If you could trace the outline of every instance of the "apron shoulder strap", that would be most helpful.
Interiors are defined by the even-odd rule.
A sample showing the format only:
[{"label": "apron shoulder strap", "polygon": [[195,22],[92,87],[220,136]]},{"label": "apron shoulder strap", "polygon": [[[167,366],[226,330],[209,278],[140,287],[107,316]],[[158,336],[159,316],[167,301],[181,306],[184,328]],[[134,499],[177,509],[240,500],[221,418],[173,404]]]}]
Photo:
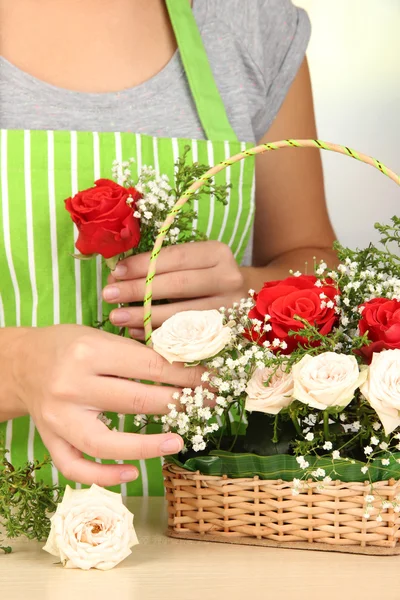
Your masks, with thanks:
[{"label": "apron shoulder strap", "polygon": [[239,141],[228,119],[224,105],[215,81],[201,36],[190,5],[189,0],[165,0],[179,49],[181,58],[200,120],[207,138],[212,141]]}]

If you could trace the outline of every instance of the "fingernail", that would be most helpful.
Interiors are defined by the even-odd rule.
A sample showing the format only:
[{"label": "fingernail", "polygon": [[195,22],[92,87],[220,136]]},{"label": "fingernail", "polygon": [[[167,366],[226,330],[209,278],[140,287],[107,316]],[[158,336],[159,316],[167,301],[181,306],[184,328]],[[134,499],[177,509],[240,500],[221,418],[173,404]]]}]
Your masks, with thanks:
[{"label": "fingernail", "polygon": [[126,323],[129,322],[130,314],[126,311],[116,311],[111,313],[110,318],[112,323],[114,324],[121,325]]},{"label": "fingernail", "polygon": [[139,340],[143,340],[145,336],[144,335],[144,329],[129,329],[129,333],[132,338]]},{"label": "fingernail", "polygon": [[128,269],[125,265],[119,264],[118,264],[115,269],[112,273],[113,276],[117,277],[121,277],[125,275],[127,273]]},{"label": "fingernail", "polygon": [[138,471],[135,469],[131,469],[133,470],[128,470],[121,472],[120,477],[120,481],[125,482],[132,481],[138,478]]},{"label": "fingernail", "polygon": [[118,287],[111,286],[104,288],[103,294],[103,298],[107,301],[112,301],[117,299],[120,295],[120,291]]},{"label": "fingernail", "polygon": [[175,454],[180,452],[183,446],[182,445],[182,441],[178,438],[172,438],[167,440],[160,445],[160,451],[164,454]]}]

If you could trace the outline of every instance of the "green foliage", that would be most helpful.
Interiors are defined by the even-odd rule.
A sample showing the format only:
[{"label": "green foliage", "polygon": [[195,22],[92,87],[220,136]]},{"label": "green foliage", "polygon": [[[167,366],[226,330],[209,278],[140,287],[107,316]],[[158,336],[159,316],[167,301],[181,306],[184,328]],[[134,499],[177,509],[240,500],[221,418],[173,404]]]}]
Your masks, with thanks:
[{"label": "green foliage", "polygon": [[[24,536],[29,539],[42,540],[46,538],[50,530],[49,514],[55,510],[61,494],[60,488],[48,486],[36,478],[42,468],[50,463],[50,459],[29,463],[20,467],[13,467],[6,458],[6,451],[0,441],[0,530],[10,539]],[[10,547],[0,545],[0,549],[7,553],[12,552]]]},{"label": "green foliage", "polygon": [[[188,156],[191,150],[190,146],[186,146],[183,153],[178,159],[175,165],[175,177],[174,186],[170,193],[177,200],[189,189],[191,185],[206,173],[211,168],[207,165],[196,162],[192,163],[188,161]],[[193,221],[196,219],[197,215],[193,208],[193,198],[190,198],[175,217],[172,227],[180,229],[178,243],[186,243],[196,241],[203,241],[207,240],[207,236],[197,229],[193,229]],[[216,201],[226,205],[229,191],[232,185],[216,185],[213,178],[210,178],[194,196],[198,200],[205,196],[212,196]],[[146,223],[142,221],[141,226],[141,239],[139,245],[131,253],[136,255],[145,252],[150,252],[153,248],[156,234],[153,222]],[[163,246],[173,245],[175,243],[167,239],[163,241]],[[153,217],[157,217],[156,210]],[[158,218],[165,219],[159,215]]]},{"label": "green foliage", "polygon": [[[189,188],[193,183],[201,178],[210,168],[208,165],[201,164],[197,162],[189,164],[187,164],[187,158],[190,151],[190,146],[185,146],[184,152],[177,161],[176,165],[175,184],[174,194],[178,200]],[[215,199],[225,205],[227,204],[228,191],[232,185],[215,185],[214,179],[210,178],[199,190],[196,195],[198,200],[200,196],[209,195],[213,195]]]},{"label": "green foliage", "polygon": [[380,234],[379,247],[371,244],[366,248],[361,250],[359,249],[353,250],[349,248],[342,246],[339,242],[335,242],[334,247],[338,255],[340,262],[345,263],[347,259],[358,263],[358,270],[374,269],[383,273],[387,276],[400,278],[400,256],[390,248],[390,244],[396,244],[397,251],[400,246],[400,218],[395,216],[391,218],[391,224],[383,224],[377,223],[373,226]]}]

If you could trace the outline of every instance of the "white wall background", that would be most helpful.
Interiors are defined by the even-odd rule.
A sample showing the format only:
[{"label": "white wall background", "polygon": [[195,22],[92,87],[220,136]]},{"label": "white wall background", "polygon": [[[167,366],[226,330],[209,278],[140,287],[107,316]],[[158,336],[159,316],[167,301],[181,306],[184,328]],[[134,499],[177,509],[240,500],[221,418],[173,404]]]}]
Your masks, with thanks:
[{"label": "white wall background", "polygon": [[[400,170],[400,0],[293,0],[296,4],[306,9],[312,22],[312,36],[308,52],[308,57],[313,84],[318,130],[320,139],[345,145],[375,157],[399,174]],[[373,168],[347,157],[322,151],[329,211],[336,233],[341,242],[347,245],[360,247],[378,239],[372,225],[377,221],[386,222],[395,214],[400,215],[400,187]]]}]

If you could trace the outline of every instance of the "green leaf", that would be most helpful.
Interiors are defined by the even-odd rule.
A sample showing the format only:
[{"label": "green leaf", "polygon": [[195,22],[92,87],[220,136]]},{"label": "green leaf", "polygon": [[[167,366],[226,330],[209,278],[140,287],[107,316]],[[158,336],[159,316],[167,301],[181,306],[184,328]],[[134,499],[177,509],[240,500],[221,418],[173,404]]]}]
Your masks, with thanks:
[{"label": "green leaf", "polygon": [[86,260],[90,260],[97,256],[97,254],[91,254],[87,255],[79,254],[80,253],[75,254],[71,253],[70,255],[75,259],[84,261]]},{"label": "green leaf", "polygon": [[113,257],[105,259],[105,262],[108,267],[111,271],[114,271],[120,259],[120,255],[118,255]]},{"label": "green leaf", "polygon": [[[181,462],[177,456],[166,457],[166,461],[182,467],[190,471],[200,471],[203,475],[226,476],[233,478],[253,477],[257,475],[264,480],[276,480],[291,481],[295,478],[301,479],[304,475],[304,471],[300,469],[295,457],[290,455],[261,456],[249,453],[243,454],[219,451],[215,450],[210,455],[191,458],[185,462]],[[366,464],[360,461],[342,460],[333,461],[329,458],[305,457],[313,468],[323,468],[328,476],[335,480],[340,480],[344,482],[363,482],[367,480],[373,482],[387,480],[391,478],[400,479],[400,464],[396,462],[400,457],[400,453],[394,453],[389,466],[382,468],[381,459],[376,459],[370,464],[368,474],[363,474],[360,469]]]}]

